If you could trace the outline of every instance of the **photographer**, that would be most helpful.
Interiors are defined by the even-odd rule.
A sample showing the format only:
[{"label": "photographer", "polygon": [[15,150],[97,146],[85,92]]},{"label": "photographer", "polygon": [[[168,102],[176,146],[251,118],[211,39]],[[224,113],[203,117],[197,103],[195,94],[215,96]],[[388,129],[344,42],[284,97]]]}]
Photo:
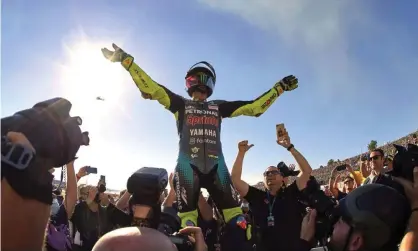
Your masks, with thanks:
[{"label": "photographer", "polygon": [[[339,202],[335,223],[328,243],[326,243],[328,250],[335,251],[395,251],[403,236],[409,213],[409,204],[405,197],[393,188],[379,184],[368,184],[360,187],[354,190]],[[296,250],[301,251],[310,250],[313,242],[317,226],[318,211],[313,208],[303,219],[300,236],[301,240]],[[313,250],[327,250],[323,247]],[[403,250],[412,250],[410,249],[400,249]]]},{"label": "photographer", "polygon": [[96,187],[90,187],[86,201],[83,201],[76,205],[74,212],[71,218],[74,228],[80,233],[81,245],[77,246],[78,250],[91,250],[99,238],[114,228],[114,224],[112,221],[112,214],[114,206],[111,204],[103,205],[106,200],[107,202],[107,196],[103,188],[105,185],[101,179]]},{"label": "photographer", "polygon": [[261,237],[257,245],[257,250],[269,251],[282,250],[293,250],[293,247],[299,239],[300,227],[306,207],[299,202],[299,198],[309,179],[312,169],[307,161],[295,148],[293,144],[291,144],[289,136],[285,129],[282,135],[277,138],[277,143],[286,149],[293,155],[301,170],[295,182],[288,186],[284,182],[284,178],[295,174],[282,162],[276,167],[274,166],[268,167],[264,174],[264,184],[267,189],[267,193],[249,185],[241,179],[242,167],[245,154],[253,145],[248,145],[248,141],[243,141],[238,144],[239,151],[231,173],[232,180],[240,195],[249,202],[255,220],[255,224],[260,227]]}]

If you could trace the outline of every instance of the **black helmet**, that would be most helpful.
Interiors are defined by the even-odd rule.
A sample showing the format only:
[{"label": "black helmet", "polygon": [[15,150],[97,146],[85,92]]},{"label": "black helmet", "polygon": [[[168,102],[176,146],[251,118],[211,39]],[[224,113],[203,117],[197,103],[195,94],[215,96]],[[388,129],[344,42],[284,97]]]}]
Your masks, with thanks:
[{"label": "black helmet", "polygon": [[211,96],[215,87],[216,79],[216,74],[214,69],[212,65],[205,61],[201,61],[193,65],[188,71],[185,78],[186,80],[186,89],[190,97],[194,91],[201,90],[207,92],[208,96]]},{"label": "black helmet", "polygon": [[346,197],[339,201],[339,207],[343,220],[351,226],[362,233],[365,239],[365,248],[372,250],[382,250],[391,246],[399,244],[405,230],[410,213],[409,204],[406,198],[397,191],[391,187],[379,184],[368,184],[360,187],[349,193]]}]

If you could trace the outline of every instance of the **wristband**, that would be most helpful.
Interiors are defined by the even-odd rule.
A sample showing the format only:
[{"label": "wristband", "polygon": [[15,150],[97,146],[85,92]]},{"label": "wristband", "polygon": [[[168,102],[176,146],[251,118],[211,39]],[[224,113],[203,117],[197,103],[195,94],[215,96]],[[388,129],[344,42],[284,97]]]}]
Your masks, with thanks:
[{"label": "wristband", "polygon": [[292,144],[288,147],[287,148],[288,152],[289,151],[294,148],[294,145]]}]

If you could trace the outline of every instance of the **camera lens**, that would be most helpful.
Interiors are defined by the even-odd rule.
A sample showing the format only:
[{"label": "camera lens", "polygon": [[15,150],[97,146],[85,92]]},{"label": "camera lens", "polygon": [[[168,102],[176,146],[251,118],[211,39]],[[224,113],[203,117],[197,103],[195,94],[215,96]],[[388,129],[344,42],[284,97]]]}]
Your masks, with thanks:
[{"label": "camera lens", "polygon": [[77,122],[78,125],[82,125],[82,121],[81,117],[77,116],[72,118]]}]

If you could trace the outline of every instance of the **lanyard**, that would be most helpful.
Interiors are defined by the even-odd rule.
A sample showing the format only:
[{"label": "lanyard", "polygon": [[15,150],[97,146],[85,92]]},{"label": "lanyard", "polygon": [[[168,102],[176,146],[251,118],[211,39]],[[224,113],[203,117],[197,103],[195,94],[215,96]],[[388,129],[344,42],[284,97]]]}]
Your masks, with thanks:
[{"label": "lanyard", "polygon": [[274,198],[272,204],[270,201],[270,194],[267,190],[267,196],[269,203],[269,216],[272,216],[272,211],[275,204],[276,199],[276,195]]}]

